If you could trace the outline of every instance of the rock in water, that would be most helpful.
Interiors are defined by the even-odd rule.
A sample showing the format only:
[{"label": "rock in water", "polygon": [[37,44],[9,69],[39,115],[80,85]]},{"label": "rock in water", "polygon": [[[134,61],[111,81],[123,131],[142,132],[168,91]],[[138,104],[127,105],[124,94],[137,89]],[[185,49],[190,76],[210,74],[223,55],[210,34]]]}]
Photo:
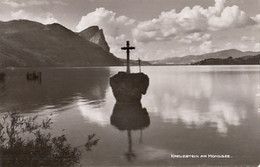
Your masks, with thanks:
[{"label": "rock in water", "polygon": [[149,85],[149,77],[143,73],[133,73],[119,72],[119,73],[110,78],[110,85],[112,88],[114,96],[116,99],[118,103],[133,103],[140,102],[142,95],[142,94],[146,94],[147,89]]}]

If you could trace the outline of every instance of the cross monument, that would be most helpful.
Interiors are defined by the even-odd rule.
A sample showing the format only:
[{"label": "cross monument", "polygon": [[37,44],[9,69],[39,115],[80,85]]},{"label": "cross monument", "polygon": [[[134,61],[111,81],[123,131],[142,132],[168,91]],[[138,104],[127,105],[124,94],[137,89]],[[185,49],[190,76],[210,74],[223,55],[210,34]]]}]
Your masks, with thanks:
[{"label": "cross monument", "polygon": [[121,47],[122,50],[126,50],[127,56],[127,68],[126,72],[129,73],[130,73],[130,61],[129,63],[130,59],[129,61],[130,57],[130,50],[132,50],[136,48],[131,46],[130,47],[130,43],[128,40],[126,43],[126,47]]}]

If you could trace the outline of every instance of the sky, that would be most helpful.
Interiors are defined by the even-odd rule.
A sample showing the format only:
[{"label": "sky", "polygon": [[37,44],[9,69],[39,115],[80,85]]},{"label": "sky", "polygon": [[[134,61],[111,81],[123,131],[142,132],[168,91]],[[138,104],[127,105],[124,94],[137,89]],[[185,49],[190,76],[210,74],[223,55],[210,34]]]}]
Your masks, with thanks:
[{"label": "sky", "polygon": [[120,48],[125,45],[126,40],[130,41],[131,45],[137,48],[131,52],[131,59],[154,60],[170,57],[178,57],[188,55],[196,55],[228,49],[237,49],[243,51],[260,51],[260,0],[0,0],[0,21],[7,21],[17,19],[25,19],[40,22],[44,24],[59,23],[75,32],[79,32],[90,26],[97,25],[104,30],[105,36],[111,51],[118,57],[124,58],[126,54]]}]

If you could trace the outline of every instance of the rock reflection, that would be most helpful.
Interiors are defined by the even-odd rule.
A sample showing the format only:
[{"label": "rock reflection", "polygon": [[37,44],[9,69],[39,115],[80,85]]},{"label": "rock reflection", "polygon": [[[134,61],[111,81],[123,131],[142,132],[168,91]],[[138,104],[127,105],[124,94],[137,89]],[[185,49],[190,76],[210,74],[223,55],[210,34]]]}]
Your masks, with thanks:
[{"label": "rock reflection", "polygon": [[125,155],[128,161],[132,161],[132,159],[136,157],[135,153],[132,149],[132,131],[135,130],[140,130],[140,137],[139,142],[142,142],[142,130],[150,126],[150,118],[146,108],[143,108],[141,103],[116,103],[114,107],[112,115],[110,119],[112,125],[119,129],[121,131],[127,131],[128,141],[128,150],[126,154],[125,152]]}]

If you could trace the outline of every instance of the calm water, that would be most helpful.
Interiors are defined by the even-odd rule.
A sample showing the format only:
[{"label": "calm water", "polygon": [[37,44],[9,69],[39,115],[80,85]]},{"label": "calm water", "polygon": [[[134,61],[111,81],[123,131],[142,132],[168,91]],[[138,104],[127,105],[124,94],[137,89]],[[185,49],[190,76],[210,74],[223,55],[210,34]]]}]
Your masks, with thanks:
[{"label": "calm water", "polygon": [[[14,109],[28,115],[33,115],[37,114],[43,117],[52,113],[53,127],[54,133],[60,134],[62,129],[66,129],[65,133],[68,137],[68,141],[74,146],[78,146],[84,143],[88,134],[95,133],[101,139],[98,145],[90,152],[84,152],[81,161],[82,166],[95,166],[134,165],[138,166],[159,165],[163,166],[169,165],[260,165],[260,113],[258,108],[260,103],[259,72],[259,66],[175,66],[173,67],[143,67],[143,72],[149,75],[150,83],[147,94],[143,96],[141,105],[116,105],[109,83],[109,77],[125,69],[121,67],[103,68],[78,68],[38,69],[42,74],[42,81],[26,81],[26,73],[35,69],[14,69],[4,70],[6,75],[5,79],[0,79],[0,112],[4,112]],[[232,158],[191,158],[185,159],[171,158],[172,154],[179,155],[202,155],[207,154],[228,155]],[[126,127],[132,127],[132,131],[125,131]],[[137,71],[137,67],[132,70]]]}]

